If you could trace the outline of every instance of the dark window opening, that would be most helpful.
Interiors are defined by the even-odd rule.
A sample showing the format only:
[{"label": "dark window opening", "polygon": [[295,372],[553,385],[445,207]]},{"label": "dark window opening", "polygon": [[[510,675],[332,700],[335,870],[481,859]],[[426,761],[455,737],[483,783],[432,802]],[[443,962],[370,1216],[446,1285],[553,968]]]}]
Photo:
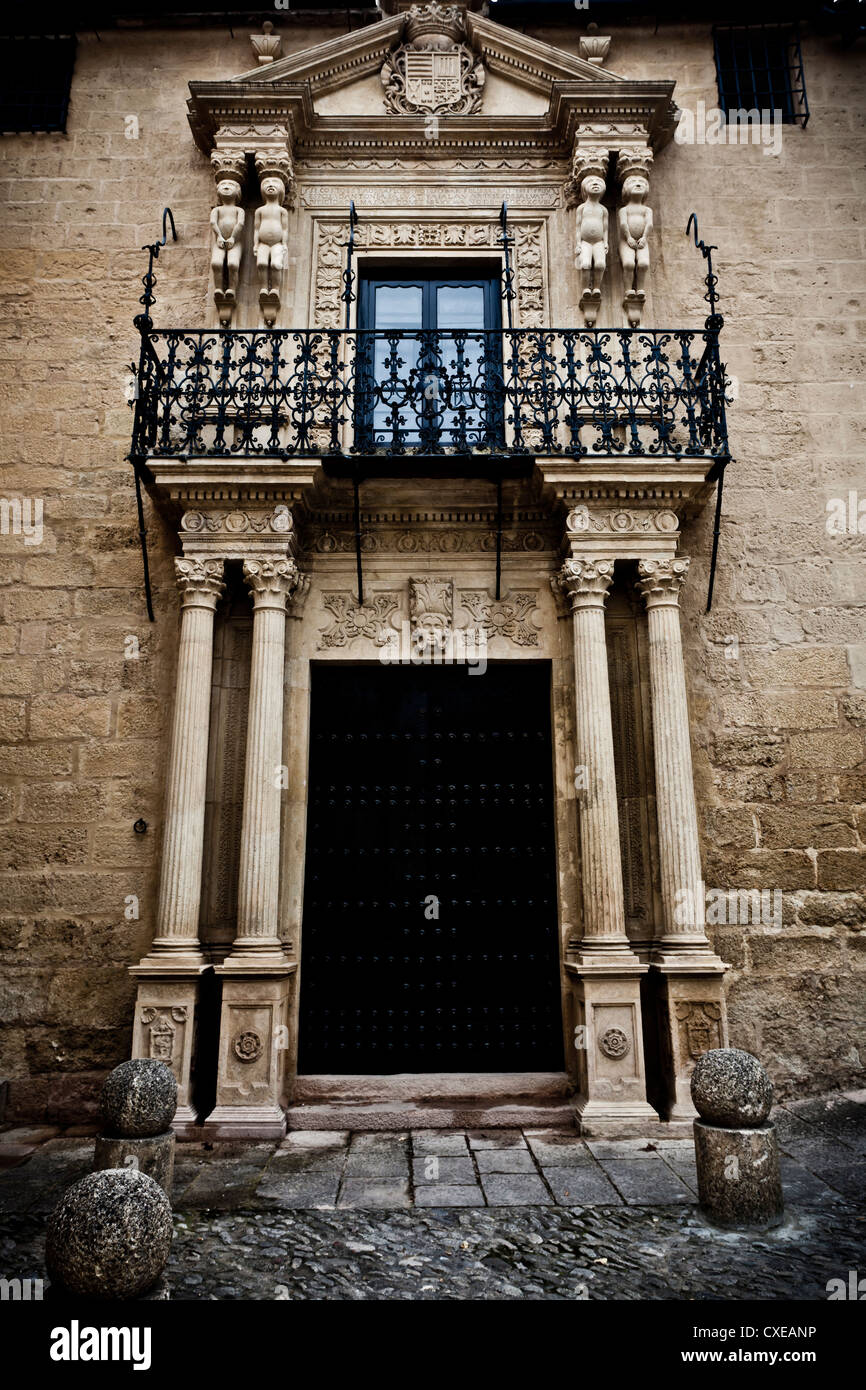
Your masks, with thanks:
[{"label": "dark window opening", "polygon": [[0,129],[3,133],[46,132],[65,132],[76,46],[75,36],[0,36],[0,59],[4,74],[3,90],[0,94]]},{"label": "dark window opening", "polygon": [[796,31],[786,26],[756,25],[716,27],[713,32],[720,106],[727,116],[738,110],[774,111],[776,120],[786,124],[807,124],[809,114],[799,37]]}]

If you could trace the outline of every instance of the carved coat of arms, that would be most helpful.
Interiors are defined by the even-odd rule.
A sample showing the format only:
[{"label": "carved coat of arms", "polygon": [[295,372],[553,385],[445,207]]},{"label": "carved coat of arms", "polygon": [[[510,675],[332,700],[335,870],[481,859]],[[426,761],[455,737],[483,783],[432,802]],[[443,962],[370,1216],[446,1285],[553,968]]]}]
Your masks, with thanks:
[{"label": "carved coat of arms", "polygon": [[455,5],[445,6],[435,2],[413,7],[407,16],[400,45],[389,54],[381,71],[386,108],[393,114],[468,114],[477,110],[480,104],[486,75],[482,62],[465,41],[467,37],[463,12]]}]

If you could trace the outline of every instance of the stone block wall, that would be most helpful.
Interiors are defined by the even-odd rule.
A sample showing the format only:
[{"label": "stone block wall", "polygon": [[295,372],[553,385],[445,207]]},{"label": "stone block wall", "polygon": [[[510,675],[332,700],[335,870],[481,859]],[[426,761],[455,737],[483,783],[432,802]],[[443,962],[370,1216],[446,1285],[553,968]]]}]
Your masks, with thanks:
[{"label": "stone block wall", "polygon": [[[0,534],[0,1076],[9,1076],[12,1116],[82,1117],[104,1072],[128,1055],[134,987],[125,969],[146,951],[153,933],[165,760],[177,631],[173,530],[145,500],[156,622],[146,620],[129,445],[128,383],[145,243],[157,238],[163,205],[172,205],[181,238],[157,262],[157,323],[205,323],[213,176],[189,135],[185,107],[189,79],[227,77],[252,66],[246,33],[206,29],[194,32],[111,32],[80,38],[67,136],[5,136],[0,147],[2,498],[43,499],[45,537],[35,546],[20,534]],[[729,416],[735,462],[728,471],[720,562],[712,614],[704,614],[712,509],[689,524],[682,547],[694,560],[683,603],[697,783],[707,884],[728,894],[727,922],[709,930],[730,972],[731,1040],[760,1054],[782,1096],[862,1083],[866,804],[866,533],[828,534],[826,503],[859,488],[866,523],[862,344],[866,333],[862,54],[807,37],[803,53],[812,117],[806,130],[785,126],[778,156],[752,146],[670,145],[654,169],[653,323],[674,326],[702,322],[702,261],[683,229],[695,209],[704,240],[716,242],[726,356],[738,394]],[[709,28],[614,29],[610,67],[631,77],[675,77],[679,106],[717,105]],[[282,51],[322,42],[336,31],[285,29]],[[780,895],[756,923],[739,889]],[[564,25],[532,36],[575,49],[577,33]],[[309,248],[301,246],[289,284],[307,286]],[[129,115],[138,117],[138,139],[128,139]]]}]

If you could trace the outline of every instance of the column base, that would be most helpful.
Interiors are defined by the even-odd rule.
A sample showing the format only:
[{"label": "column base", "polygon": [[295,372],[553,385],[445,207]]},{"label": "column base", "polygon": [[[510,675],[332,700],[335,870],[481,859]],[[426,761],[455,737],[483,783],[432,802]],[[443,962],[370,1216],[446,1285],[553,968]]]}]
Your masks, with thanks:
[{"label": "column base", "polygon": [[647,1100],[641,1012],[640,981],[649,969],[630,952],[605,958],[588,951],[576,962],[569,962],[566,967],[573,981],[576,1028],[574,1042],[581,1091],[574,1107],[582,1133],[624,1137],[629,1133],[643,1133],[648,1125],[657,1124],[659,1116]]},{"label": "column base", "polygon": [[208,1138],[280,1138],[286,1131],[283,1076],[288,1049],[288,1003],[291,978],[298,966],[284,955],[246,956],[233,952],[214,971],[222,983],[216,1107],[204,1122],[203,1131]]},{"label": "column base", "polygon": [[215,1140],[268,1139],[282,1139],[287,1133],[286,1113],[277,1105],[230,1105],[217,1105],[200,1128],[198,1134],[206,1143]]},{"label": "column base", "polygon": [[707,1051],[729,1046],[724,989],[724,974],[730,968],[709,950],[703,954],[655,952],[650,967],[658,988],[659,1049],[664,1095],[664,1117],[671,1121],[693,1120],[698,1117],[690,1093],[691,1075],[698,1057]]},{"label": "column base", "polygon": [[172,1069],[178,1084],[178,1106],[173,1127],[181,1138],[197,1123],[191,1100],[192,1067],[201,975],[209,968],[200,955],[176,956],[151,954],[129,970],[138,982],[133,1029],[131,1058],[150,1058],[162,1061]]}]

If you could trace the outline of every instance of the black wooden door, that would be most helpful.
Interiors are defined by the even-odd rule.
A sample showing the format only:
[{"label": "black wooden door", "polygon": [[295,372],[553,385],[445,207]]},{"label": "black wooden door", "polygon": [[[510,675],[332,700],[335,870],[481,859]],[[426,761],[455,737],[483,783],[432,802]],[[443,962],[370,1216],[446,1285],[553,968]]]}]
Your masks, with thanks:
[{"label": "black wooden door", "polygon": [[549,666],[537,663],[489,665],[485,675],[469,675],[466,667],[313,667],[308,832],[300,990],[299,1070],[307,1074],[391,1074],[399,1072],[561,1070],[563,1065],[552,808]]}]

